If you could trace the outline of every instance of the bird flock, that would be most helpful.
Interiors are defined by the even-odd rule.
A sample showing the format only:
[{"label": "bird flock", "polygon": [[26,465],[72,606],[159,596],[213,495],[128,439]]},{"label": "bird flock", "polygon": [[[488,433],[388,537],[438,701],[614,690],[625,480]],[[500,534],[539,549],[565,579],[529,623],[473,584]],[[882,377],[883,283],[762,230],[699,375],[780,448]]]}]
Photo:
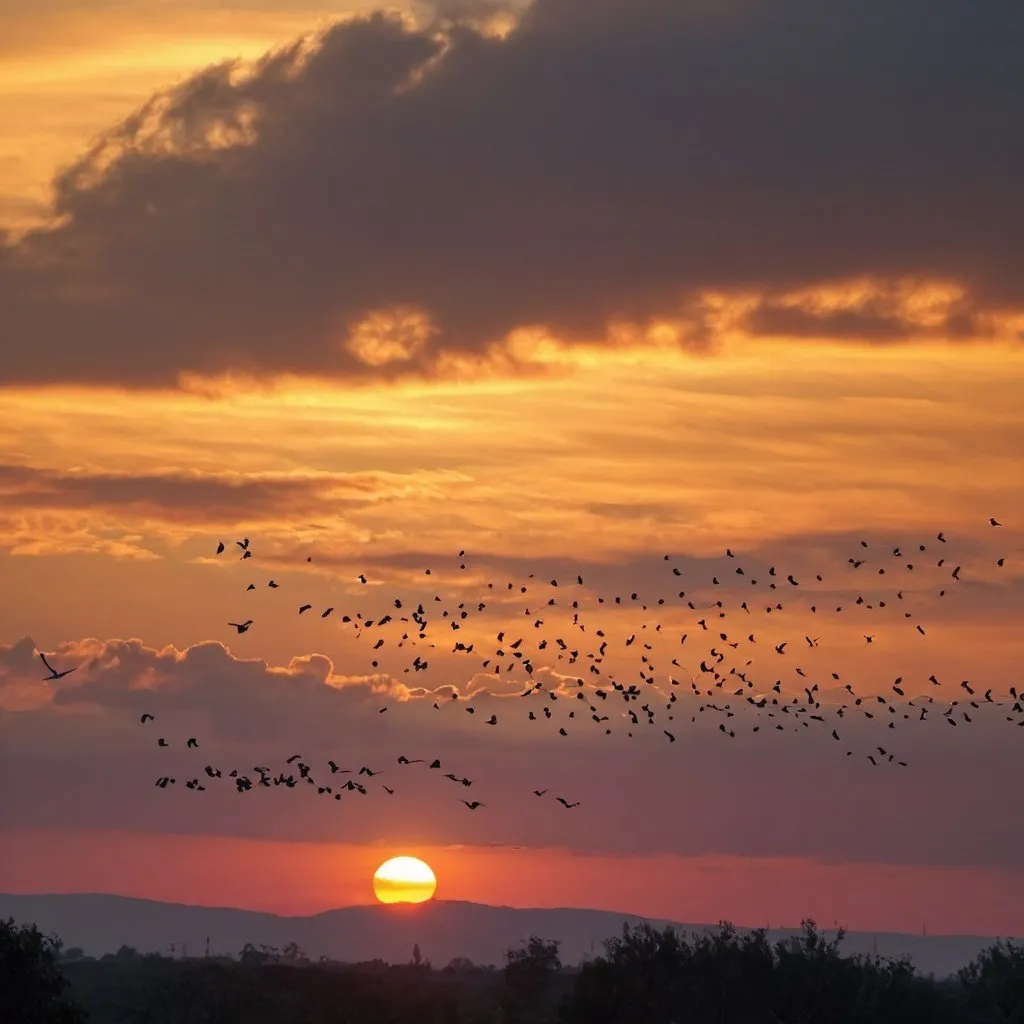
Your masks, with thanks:
[{"label": "bird flock", "polygon": [[[1024,692],[1011,685],[1005,695],[970,680],[945,680],[937,670],[918,682],[896,675],[887,694],[865,694],[838,670],[816,668],[825,640],[790,626],[792,606],[821,620],[852,622],[856,642],[871,646],[891,628],[926,637],[930,628],[914,608],[914,597],[946,598],[969,574],[941,530],[932,538],[884,548],[860,539],[837,580],[820,571],[801,576],[776,565],[748,564],[728,547],[702,579],[668,553],[662,557],[664,593],[644,600],[637,591],[595,594],[582,577],[489,581],[474,601],[447,599],[439,593],[426,602],[392,594],[388,613],[373,616],[302,600],[294,614],[332,620],[366,646],[369,669],[378,670],[385,655],[402,656],[404,674],[430,673],[430,651],[442,651],[466,660],[469,673],[522,680],[524,706],[510,700],[511,711],[477,716],[483,727],[497,727],[516,717],[567,741],[585,727],[607,735],[660,735],[663,743],[676,744],[686,726],[711,719],[726,742],[739,732],[823,730],[847,757],[859,756],[872,766],[910,767],[900,750],[899,729],[934,720],[954,729],[973,724],[979,714],[999,708],[1008,723],[1024,729]],[[387,782],[375,781],[385,769],[327,761],[320,770],[295,753],[278,772],[266,765],[225,771],[209,763],[183,786],[198,793],[223,778],[240,794],[271,787],[309,787],[327,799],[396,792],[395,773],[419,769],[462,788],[472,787],[473,779],[444,769],[441,758],[396,757]],[[458,634],[495,605],[512,621],[511,605],[520,604],[525,628],[502,627],[490,640],[463,641]],[[859,752],[843,741],[844,726],[855,716],[886,730],[885,742]],[[474,702],[447,683],[432,691],[434,711],[455,707],[476,717]],[[640,622],[618,634],[601,617],[606,611],[634,614]],[[531,792],[571,810],[580,803],[545,786]],[[257,625],[253,615],[240,615],[226,624],[240,637]],[[243,563],[255,557],[248,536],[233,543]],[[57,672],[41,653],[50,681],[62,678],[75,669]],[[177,778],[163,773],[154,784],[163,790],[178,783]],[[559,681],[553,686],[534,679],[543,667]],[[482,800],[457,798],[471,812],[487,806]],[[626,676],[610,664],[635,659]],[[375,583],[363,572],[353,580],[363,587]],[[467,572],[466,550],[457,555],[459,571]],[[261,588],[287,592],[271,577]],[[826,690],[839,695],[840,703],[822,700]],[[221,540],[215,552],[221,557],[232,548]],[[195,736],[185,739],[186,748],[198,749]],[[140,724],[155,722],[152,713],[144,713]],[[166,737],[158,736],[157,746],[172,746]],[[906,695],[924,686],[927,695]],[[244,591],[260,589],[250,580]],[[1003,525],[990,517],[989,528]]]}]

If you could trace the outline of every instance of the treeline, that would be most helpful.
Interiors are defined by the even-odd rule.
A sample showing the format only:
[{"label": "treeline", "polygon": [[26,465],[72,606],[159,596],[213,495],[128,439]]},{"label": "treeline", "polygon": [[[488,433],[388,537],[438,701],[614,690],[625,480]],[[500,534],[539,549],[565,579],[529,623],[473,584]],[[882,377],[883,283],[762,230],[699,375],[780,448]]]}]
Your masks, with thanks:
[{"label": "treeline", "polygon": [[509,953],[502,968],[476,966],[464,959],[436,969],[415,950],[409,964],[312,962],[294,943],[282,950],[246,945],[237,958],[183,959],[139,954],[127,947],[96,960],[62,948],[60,941],[9,921],[0,923],[0,1022],[15,1024],[417,1024],[943,1024],[1024,1024],[1024,946],[997,942],[954,977],[938,980],[918,975],[909,961],[875,956],[846,956],[841,953],[842,934],[829,941],[808,921],[797,939],[771,944],[763,931],[740,934],[727,923],[708,934],[690,935],[640,926],[606,942],[604,955],[573,969],[561,965],[558,943],[535,937]]}]

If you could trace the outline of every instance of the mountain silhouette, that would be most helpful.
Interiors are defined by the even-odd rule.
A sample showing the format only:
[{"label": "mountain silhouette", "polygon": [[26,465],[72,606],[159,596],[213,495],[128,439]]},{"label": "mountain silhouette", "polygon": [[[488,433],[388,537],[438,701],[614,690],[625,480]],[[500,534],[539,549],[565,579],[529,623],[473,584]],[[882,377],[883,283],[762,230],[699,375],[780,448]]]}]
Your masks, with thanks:
[{"label": "mountain silhouette", "polygon": [[[689,924],[608,911],[573,908],[516,908],[457,901],[432,901],[418,905],[352,906],[306,916],[288,916],[231,908],[184,905],[106,894],[56,894],[22,895],[0,894],[0,919],[12,917],[19,923],[36,923],[44,933],[58,935],[67,947],[80,947],[88,955],[98,956],[127,945],[142,953],[159,952],[166,955],[173,943],[177,955],[202,956],[209,940],[211,952],[236,956],[246,943],[282,947],[294,941],[314,960],[322,956],[349,963],[378,959],[396,964],[409,961],[414,944],[438,968],[459,957],[481,964],[503,965],[506,951],[533,935],[560,940],[563,963],[572,964],[603,954],[603,940],[621,934],[624,922],[632,926],[646,921],[657,929],[673,924],[678,930],[704,932],[709,924]],[[955,972],[993,942],[989,936],[925,936],[894,933],[848,932],[841,949],[847,954],[862,953],[910,957],[921,973],[941,977]],[[798,934],[797,930],[771,929],[768,934],[772,942]]]}]

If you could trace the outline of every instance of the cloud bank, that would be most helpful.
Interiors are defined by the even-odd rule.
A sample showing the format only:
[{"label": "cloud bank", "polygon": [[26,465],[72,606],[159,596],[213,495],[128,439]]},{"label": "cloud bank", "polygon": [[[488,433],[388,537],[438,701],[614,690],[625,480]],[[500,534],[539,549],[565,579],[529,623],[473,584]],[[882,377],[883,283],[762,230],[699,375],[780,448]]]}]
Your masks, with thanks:
[{"label": "cloud bank", "polygon": [[[844,0],[823,6],[802,0],[754,0],[723,4],[673,0],[539,0],[504,39],[455,23],[440,32],[379,14],[335,26],[316,40],[285,47],[248,70],[232,62],[210,67],[157,97],[108,134],[54,182],[56,225],[0,247],[0,382],[84,381],[173,386],[182,374],[287,373],[372,377],[445,372],[453,360],[492,360],[515,330],[538,325],[566,341],[614,339],[608,323],[681,316],[678,344],[704,349],[717,335],[707,293],[755,290],[769,311],[751,323],[754,332],[829,333],[864,340],[896,340],[920,333],[958,337],[991,334],[991,319],[1024,304],[1020,266],[1024,213],[1021,203],[1024,27],[1016,2]],[[776,299],[797,289],[863,277],[957,282],[940,317],[918,322],[873,299],[845,311],[797,308]]]},{"label": "cloud bank", "polygon": [[[129,828],[173,832],[363,843],[402,836],[417,842],[562,846],[591,853],[804,856],[821,860],[958,865],[1017,866],[1024,851],[1012,814],[1014,775],[1001,769],[1019,746],[1021,730],[1003,721],[1006,706],[977,714],[973,728],[876,729],[915,761],[912,769],[872,769],[862,757],[845,758],[825,731],[752,732],[738,725],[737,740],[724,739],[711,721],[677,722],[680,742],[668,744],[658,728],[639,727],[633,740],[572,724],[552,702],[570,736],[527,722],[518,683],[460,677],[478,712],[470,717],[459,704],[434,710],[449,688],[420,689],[389,677],[346,675],[328,657],[313,653],[280,666],[234,654],[217,642],[157,650],[137,640],[84,640],[61,645],[51,659],[79,670],[45,687],[31,637],[0,649],[0,768],[14,783],[5,788],[4,815],[8,827]],[[284,760],[297,752],[327,782],[355,778],[367,784],[368,795],[345,793],[340,803],[308,786],[260,788],[238,795],[231,779],[208,779],[206,764],[258,778],[254,765],[297,774]],[[444,768],[474,781],[466,788],[421,764],[397,765],[397,756],[443,759]],[[869,724],[848,719],[842,728],[850,744],[873,744]],[[329,758],[352,770],[364,764],[385,773],[378,778],[329,775]],[[567,678],[547,668],[539,675],[550,689]],[[582,803],[570,813],[553,801],[555,792]],[[458,800],[464,796],[484,801],[486,807],[472,814]],[[192,793],[182,783],[196,775],[208,790]],[[153,784],[165,774],[178,780],[164,791]],[[504,724],[490,729],[483,718],[494,711]],[[531,795],[534,788],[551,788],[546,801]],[[188,736],[198,737],[199,750],[184,746]],[[138,719],[143,711],[157,716],[144,726]]]}]

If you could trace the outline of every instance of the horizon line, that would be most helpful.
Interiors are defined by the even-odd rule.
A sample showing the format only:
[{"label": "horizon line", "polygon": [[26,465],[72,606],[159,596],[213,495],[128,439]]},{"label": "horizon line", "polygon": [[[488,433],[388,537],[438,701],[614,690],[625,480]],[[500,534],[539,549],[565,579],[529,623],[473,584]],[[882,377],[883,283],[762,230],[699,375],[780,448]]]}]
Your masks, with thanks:
[{"label": "horizon line", "polygon": [[[518,912],[581,913],[630,918],[636,921],[688,928],[713,929],[728,925],[741,932],[801,932],[802,925],[754,925],[740,924],[723,919],[716,922],[687,922],[661,917],[653,917],[628,911],[568,906],[519,906],[508,904],[490,904],[467,900],[431,898],[420,902],[384,904],[379,902],[331,907],[305,914],[281,914],[276,912],[236,906],[177,902],[103,891],[11,893],[0,891],[0,899],[12,897],[23,899],[58,897],[98,897],[201,910],[218,910],[265,916],[286,920],[308,920],[328,914],[352,910],[364,910],[399,913],[434,904],[457,905]],[[843,931],[845,935],[883,935],[921,939],[975,939],[1018,940],[1018,935],[986,935],[978,933],[929,931],[924,923],[920,932],[854,929],[835,923],[827,927],[815,921],[815,929],[822,935]]]}]

